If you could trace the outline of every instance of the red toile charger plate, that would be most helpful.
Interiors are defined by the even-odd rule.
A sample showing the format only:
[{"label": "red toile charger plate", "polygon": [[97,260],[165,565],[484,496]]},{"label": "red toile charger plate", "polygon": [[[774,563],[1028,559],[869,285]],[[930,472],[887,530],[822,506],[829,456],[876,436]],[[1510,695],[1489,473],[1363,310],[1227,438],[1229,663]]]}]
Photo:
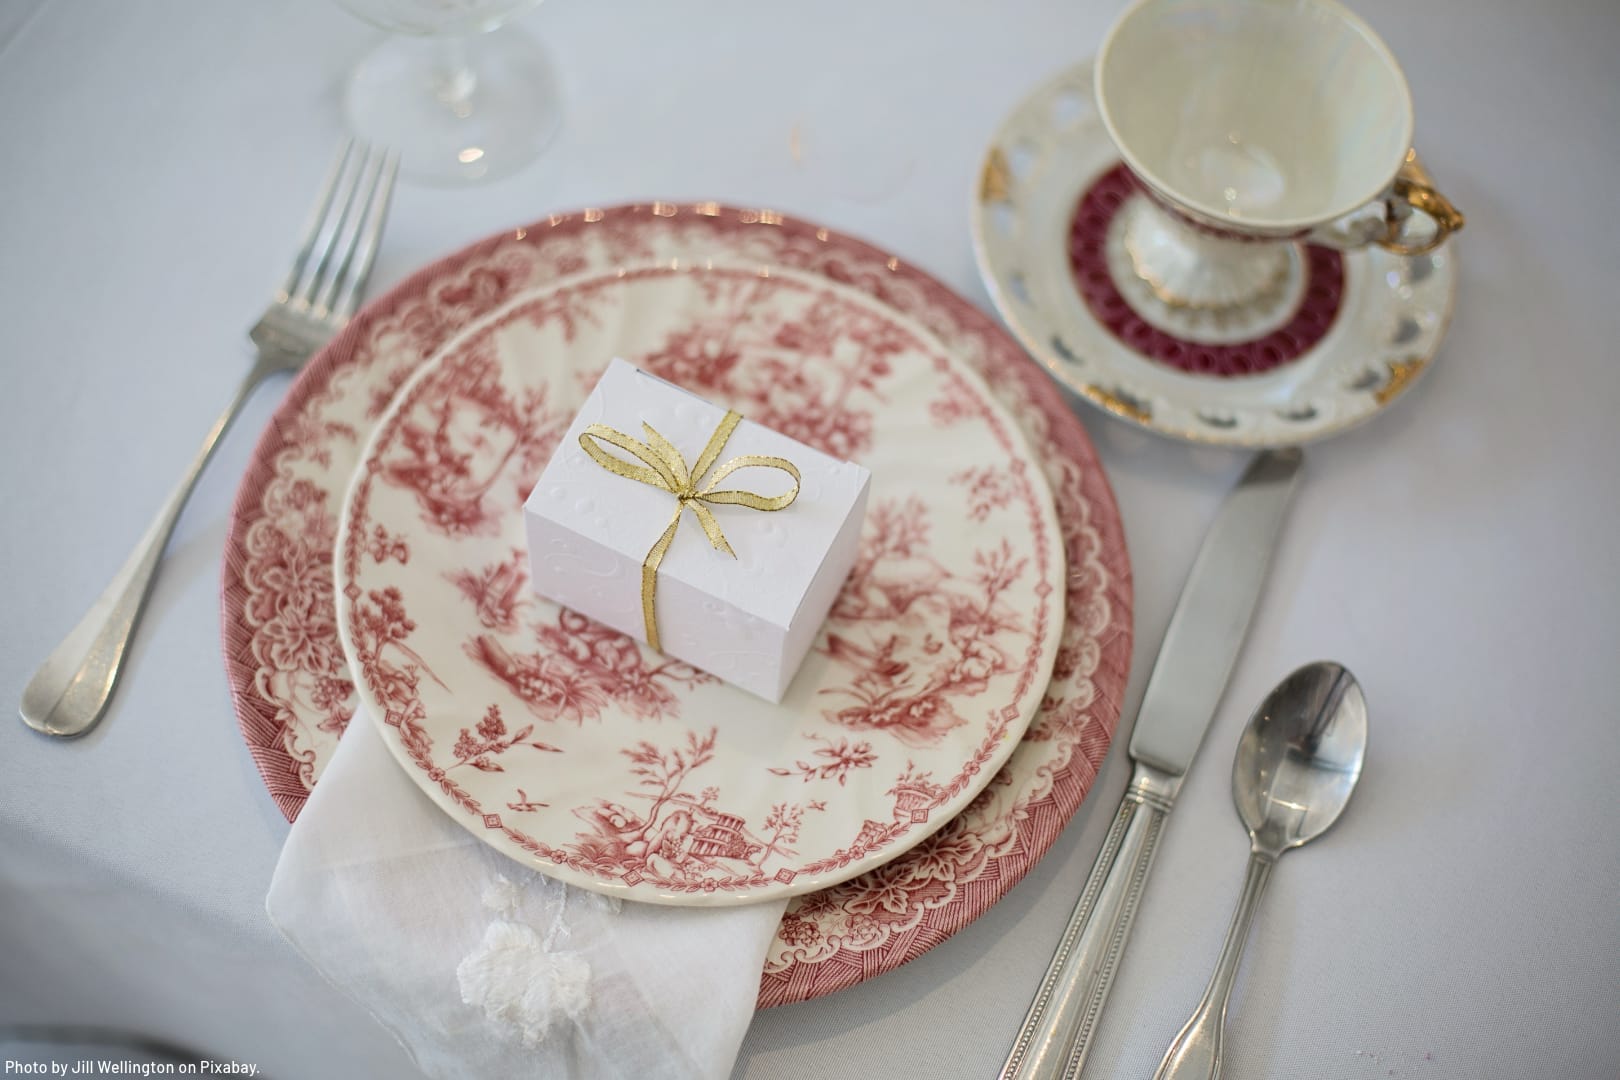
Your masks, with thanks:
[{"label": "red toile charger plate", "polygon": [[[991,906],[1044,854],[1089,790],[1117,723],[1130,660],[1130,574],[1121,523],[1106,478],[1083,428],[1047,377],[991,319],[936,280],[870,245],[770,211],[656,203],[556,216],[488,238],[417,273],[367,307],[299,376],[256,447],[232,513],[222,572],[222,617],[225,658],[239,724],[272,797],[291,820],[305,801],[358,702],[339,638],[333,583],[334,546],[343,495],[368,439],[397,391],[414,371],[463,327],[522,292],[568,276],[635,264],[677,267],[707,260],[776,264],[850,286],[924,326],[982,378],[1018,423],[1051,487],[1069,568],[1065,619],[1050,684],[1032,723],[1007,764],[961,814],[913,850],[869,874],[792,900],[767,959],[759,1000],[764,1007],[820,996],[892,969],[943,941]],[[689,362],[700,367],[726,360],[713,350],[694,353]]]}]

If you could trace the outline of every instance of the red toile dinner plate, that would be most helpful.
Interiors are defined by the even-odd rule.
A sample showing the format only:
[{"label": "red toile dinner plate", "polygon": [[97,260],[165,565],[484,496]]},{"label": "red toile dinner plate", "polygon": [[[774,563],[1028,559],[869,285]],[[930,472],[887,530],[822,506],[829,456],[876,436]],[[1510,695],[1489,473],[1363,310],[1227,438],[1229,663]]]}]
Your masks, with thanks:
[{"label": "red toile dinner plate", "polygon": [[[716,907],[785,898],[837,884],[897,858],[960,812],[1008,759],[1044,697],[1063,624],[1066,569],[1048,485],[1017,425],[979,377],[924,328],[859,291],[770,263],[618,266],[529,291],[466,329],[403,387],[372,439],[341,514],[337,582],[340,632],[362,702],[407,775],[455,820],[508,857],[580,887],[642,902]],[[854,566],[781,703],[773,704],[532,593],[522,505],[613,356],[827,454],[858,461],[871,472],[868,509]],[[710,513],[736,551],[723,567],[742,587],[786,541],[821,486],[809,475],[796,503],[774,515],[721,505]],[[670,498],[629,503],[653,514],[628,511],[617,478],[603,469],[588,488],[535,492],[649,546],[667,526]],[[582,559],[571,570],[634,605],[641,577]],[[678,526],[663,567],[715,558],[700,531],[682,536]],[[670,414],[655,423],[693,461],[708,435]],[[645,418],[628,411],[608,424],[632,429]],[[636,402],[608,398],[604,408],[634,411]]]},{"label": "red toile dinner plate", "polygon": [[1130,577],[1123,535],[1110,489],[1090,442],[1053,384],[988,317],[935,279],[866,244],[770,211],[659,203],[562,215],[488,238],[419,272],[368,307],[301,373],[256,449],[233,511],[222,575],[222,616],[226,663],[241,729],[272,796],[290,819],[296,815],[359,703],[338,635],[332,564],[340,504],[362,450],[397,391],[419,366],[461,329],[521,293],[564,277],[630,265],[678,267],[708,260],[776,265],[852,287],[921,325],[980,377],[1017,422],[1051,488],[1068,567],[1065,618],[1049,685],[1033,720],[1007,763],[958,816],[915,848],[875,871],[792,900],[768,957],[759,1000],[765,1006],[816,997],[893,968],[936,945],[989,908],[1043,855],[1090,788],[1118,719],[1130,656]]}]

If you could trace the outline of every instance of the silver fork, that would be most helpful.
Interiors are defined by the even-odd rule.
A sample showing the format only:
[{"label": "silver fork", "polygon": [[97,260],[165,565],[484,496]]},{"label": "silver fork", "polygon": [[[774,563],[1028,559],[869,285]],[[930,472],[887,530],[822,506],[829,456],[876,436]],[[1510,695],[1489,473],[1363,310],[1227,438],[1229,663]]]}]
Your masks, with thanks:
[{"label": "silver fork", "polygon": [[257,360],[223,413],[215,422],[193,462],[119,572],[75,628],[47,658],[25,688],[20,705],[21,718],[31,728],[52,736],[71,737],[87,733],[103,716],[117,684],[124,656],[141,618],[163,552],[182,509],[221,438],[258,385],[273,373],[296,371],[351,318],[370,271],[387,213],[399,159],[393,152],[356,145],[351,139],[339,150],[311,214],[291,270],[249,335],[257,349]]}]

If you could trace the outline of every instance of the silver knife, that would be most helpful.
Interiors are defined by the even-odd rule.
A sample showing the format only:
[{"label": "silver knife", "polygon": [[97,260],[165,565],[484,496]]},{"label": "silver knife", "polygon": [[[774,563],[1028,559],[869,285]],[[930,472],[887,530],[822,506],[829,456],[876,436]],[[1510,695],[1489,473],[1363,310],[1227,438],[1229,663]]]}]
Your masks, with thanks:
[{"label": "silver knife", "polygon": [[1224,503],[1204,541],[1181,594],[1144,693],[1129,748],[1135,771],[1100,853],[1001,1072],[1001,1080],[1074,1080],[1079,1075],[1128,936],[1164,823],[1221,698],[1257,600],[1303,456],[1296,447],[1259,453]]}]

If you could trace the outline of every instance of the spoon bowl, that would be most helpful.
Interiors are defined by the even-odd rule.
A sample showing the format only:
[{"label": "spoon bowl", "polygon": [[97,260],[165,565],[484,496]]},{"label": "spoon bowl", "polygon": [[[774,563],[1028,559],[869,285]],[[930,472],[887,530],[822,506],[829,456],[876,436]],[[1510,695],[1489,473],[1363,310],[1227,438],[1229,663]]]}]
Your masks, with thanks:
[{"label": "spoon bowl", "polygon": [[1368,737],[1365,699],[1353,675],[1338,663],[1318,662],[1301,667],[1279,683],[1254,714],[1239,743],[1233,766],[1233,797],[1240,817],[1249,831],[1253,848],[1275,857],[1322,834],[1339,818],[1359,778]]},{"label": "spoon bowl", "polygon": [[1154,1080],[1213,1080],[1220,1074],[1225,1017],[1248,932],[1272,869],[1282,853],[1320,836],[1338,820],[1360,776],[1367,740],[1366,704],[1358,683],[1348,670],[1334,662],[1316,662],[1296,670],[1275,687],[1252,716],[1239,744],[1233,767],[1233,799],[1251,838],[1251,853],[1243,890],[1215,971],[1199,1005],[1165,1055]]}]

